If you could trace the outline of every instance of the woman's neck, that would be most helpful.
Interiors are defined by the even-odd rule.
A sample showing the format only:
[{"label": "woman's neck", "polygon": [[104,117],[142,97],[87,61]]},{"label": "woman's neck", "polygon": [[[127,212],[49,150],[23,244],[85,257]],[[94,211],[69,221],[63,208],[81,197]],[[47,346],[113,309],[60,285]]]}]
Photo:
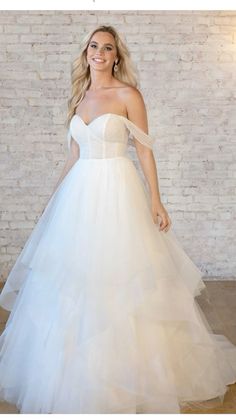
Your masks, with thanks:
[{"label": "woman's neck", "polygon": [[112,75],[108,76],[109,75],[103,75],[98,74],[100,75],[91,75],[91,81],[89,89],[90,91],[94,91],[105,88],[112,87],[114,78]]}]

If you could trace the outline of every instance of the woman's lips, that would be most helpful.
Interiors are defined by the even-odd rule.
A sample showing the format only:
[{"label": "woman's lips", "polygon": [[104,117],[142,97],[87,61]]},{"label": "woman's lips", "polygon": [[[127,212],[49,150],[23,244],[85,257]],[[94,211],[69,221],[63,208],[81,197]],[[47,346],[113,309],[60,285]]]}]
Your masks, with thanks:
[{"label": "woman's lips", "polygon": [[104,63],[105,61],[106,60],[99,59],[95,59],[94,57],[93,61],[97,63]]}]

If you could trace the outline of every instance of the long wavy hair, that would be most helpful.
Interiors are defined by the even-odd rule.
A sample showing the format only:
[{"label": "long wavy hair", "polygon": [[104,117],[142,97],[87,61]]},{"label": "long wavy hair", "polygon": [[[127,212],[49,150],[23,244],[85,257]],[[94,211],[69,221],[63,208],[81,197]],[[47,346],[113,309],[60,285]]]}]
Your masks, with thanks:
[{"label": "long wavy hair", "polygon": [[87,66],[87,60],[86,58],[88,45],[93,35],[97,32],[109,32],[114,38],[117,50],[118,64],[118,71],[114,72],[114,64],[112,70],[112,75],[117,78],[117,79],[137,88],[139,83],[137,75],[137,70],[131,60],[129,51],[123,40],[114,27],[110,26],[100,25],[85,36],[80,43],[80,55],[72,62],[71,73],[71,96],[68,101],[68,110],[66,123],[67,129],[71,119],[75,113],[75,110],[84,97],[86,91],[89,87],[91,83],[90,66]]}]

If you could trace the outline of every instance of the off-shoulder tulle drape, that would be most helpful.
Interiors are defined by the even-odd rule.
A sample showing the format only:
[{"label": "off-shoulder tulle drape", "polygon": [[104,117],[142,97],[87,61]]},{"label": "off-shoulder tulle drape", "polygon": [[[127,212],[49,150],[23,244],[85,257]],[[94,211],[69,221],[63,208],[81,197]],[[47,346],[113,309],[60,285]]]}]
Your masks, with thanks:
[{"label": "off-shoulder tulle drape", "polygon": [[[149,134],[146,133],[135,124],[133,122],[126,118],[121,115],[115,114],[106,114],[121,120],[128,130],[129,131],[129,135],[130,145],[134,147],[134,138],[142,144],[149,148],[149,149],[153,149],[154,144],[156,140]],[[69,150],[70,148],[72,135],[70,125],[67,131],[67,146]]]},{"label": "off-shoulder tulle drape", "polygon": [[142,144],[151,149],[153,149],[154,143],[155,143],[155,139],[153,138],[148,134],[147,134],[141,129],[131,121],[126,118],[124,118],[124,122],[126,126],[130,132],[130,137],[132,141],[134,138]]}]

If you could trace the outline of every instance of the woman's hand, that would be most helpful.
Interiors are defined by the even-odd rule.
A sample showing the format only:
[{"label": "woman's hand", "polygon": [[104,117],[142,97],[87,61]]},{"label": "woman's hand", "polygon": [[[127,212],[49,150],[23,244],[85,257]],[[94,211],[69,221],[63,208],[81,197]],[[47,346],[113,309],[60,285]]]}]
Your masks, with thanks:
[{"label": "woman's hand", "polygon": [[154,200],[152,200],[151,203],[151,207],[153,220],[156,225],[158,222],[158,217],[162,218],[159,226],[159,231],[165,230],[163,231],[167,232],[169,230],[172,223],[167,211],[164,207],[162,203],[158,201]]}]

